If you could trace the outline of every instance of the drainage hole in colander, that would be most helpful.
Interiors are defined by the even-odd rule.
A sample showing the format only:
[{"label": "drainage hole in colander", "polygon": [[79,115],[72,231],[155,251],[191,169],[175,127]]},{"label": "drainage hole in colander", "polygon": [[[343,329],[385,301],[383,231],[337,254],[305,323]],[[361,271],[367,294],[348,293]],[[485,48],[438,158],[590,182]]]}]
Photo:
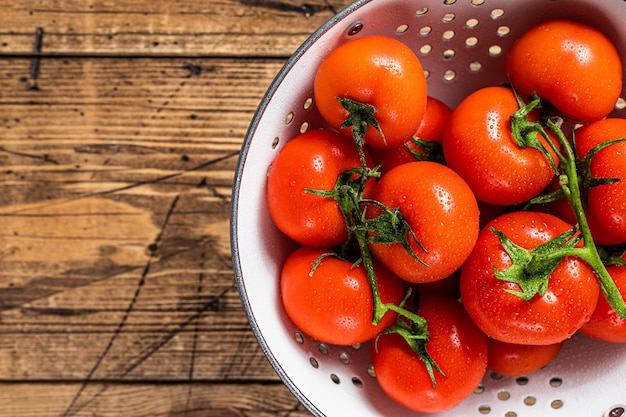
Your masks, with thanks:
[{"label": "drainage hole in colander", "polygon": [[448,23],[453,21],[456,17],[456,14],[452,13],[447,13],[443,15],[442,20],[444,23]]},{"label": "drainage hole in colander", "polygon": [[493,9],[490,14],[493,19],[497,19],[502,17],[504,14],[504,10],[499,8],[495,8],[497,9]]},{"label": "drainage hole in colander", "polygon": [[490,413],[492,408],[487,405],[482,405],[480,406],[479,406],[478,410],[480,414],[485,414],[485,415]]},{"label": "drainage hole in colander", "polygon": [[276,148],[278,145],[280,141],[281,140],[277,137],[275,137],[272,142],[272,149],[276,149]]},{"label": "drainage hole in colander", "polygon": [[362,22],[358,21],[348,27],[345,32],[346,36],[353,36],[357,34],[362,30],[364,26]]},{"label": "drainage hole in colander", "polygon": [[528,377],[523,376],[521,377],[517,377],[516,379],[516,383],[521,386],[527,385],[529,381]]},{"label": "drainage hole in colander", "polygon": [[406,24],[402,24],[396,27],[396,33],[399,34],[406,33],[409,28],[410,27]]},{"label": "drainage hole in colander", "polygon": [[456,77],[456,73],[454,70],[450,69],[444,72],[443,77],[446,81],[451,81],[455,79]]},{"label": "drainage hole in colander", "polygon": [[560,377],[553,377],[552,379],[551,377],[549,384],[553,387],[559,387],[562,385],[563,381]]},{"label": "drainage hole in colander", "polygon": [[623,98],[619,98],[617,101],[615,108],[618,110],[624,110],[626,107],[626,100]]},{"label": "drainage hole in colander", "polygon": [[455,32],[452,30],[446,30],[442,35],[442,39],[445,41],[449,41],[453,39],[455,36]]},{"label": "drainage hole in colander", "polygon": [[526,396],[523,401],[525,405],[530,406],[532,406],[536,404],[536,398],[532,396]]},{"label": "drainage hole in colander", "polygon": [[626,406],[622,405],[615,405],[605,412],[604,417],[622,417],[626,416]]},{"label": "drainage hole in colander", "polygon": [[421,7],[423,8],[419,8],[416,12],[416,16],[423,16],[427,14],[429,9],[426,7]]},{"label": "drainage hole in colander", "polygon": [[497,394],[497,398],[502,401],[506,401],[510,399],[511,396],[509,392],[507,391],[499,391]]},{"label": "drainage hole in colander", "polygon": [[493,57],[496,57],[502,54],[502,48],[501,46],[496,44],[497,45],[491,45],[488,49],[489,55]]},{"label": "drainage hole in colander", "polygon": [[468,48],[472,48],[478,45],[478,38],[476,37],[468,37],[465,41],[465,46]]},{"label": "drainage hole in colander", "polygon": [[498,27],[496,32],[499,37],[504,37],[510,34],[511,29],[507,26],[502,26]]},{"label": "drainage hole in colander", "polygon": [[352,380],[353,385],[358,388],[362,388],[363,387],[363,383],[361,379],[357,377],[353,377]]},{"label": "drainage hole in colander", "polygon": [[479,21],[475,18],[469,18],[466,22],[466,26],[468,29],[472,29],[478,26]]},{"label": "drainage hole in colander", "polygon": [[327,345],[323,343],[320,343],[318,346],[318,348],[321,354],[324,355],[328,355],[329,350]]}]

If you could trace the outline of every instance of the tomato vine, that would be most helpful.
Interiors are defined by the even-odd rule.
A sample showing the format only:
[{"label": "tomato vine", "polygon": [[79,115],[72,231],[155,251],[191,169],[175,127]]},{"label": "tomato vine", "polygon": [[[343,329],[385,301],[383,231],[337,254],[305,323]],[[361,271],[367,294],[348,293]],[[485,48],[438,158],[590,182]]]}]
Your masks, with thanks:
[{"label": "tomato vine", "polygon": [[[559,177],[560,190],[559,195],[568,200],[578,222],[574,230],[567,236],[568,240],[579,230],[581,239],[572,240],[568,243],[559,239],[547,246],[548,250],[526,251],[514,246],[503,233],[497,233],[501,242],[513,260],[513,265],[507,270],[498,273],[500,279],[519,283],[524,289],[520,294],[521,298],[528,300],[545,288],[546,284],[528,284],[528,277],[539,270],[543,270],[542,277],[547,281],[549,274],[564,257],[576,256],[591,266],[600,281],[601,288],[610,305],[620,317],[626,317],[626,305],[617,287],[607,271],[594,240],[585,214],[584,201],[580,179],[581,163],[576,157],[573,148],[562,129],[563,117],[551,115],[543,118],[538,122],[530,121],[526,118],[530,110],[541,107],[541,99],[534,94],[533,100],[526,105],[520,98],[520,110],[511,116],[511,127],[519,147],[533,146],[544,154]],[[543,136],[559,159],[559,168],[555,164],[550,153],[541,142],[532,139],[538,134]],[[601,149],[624,140],[618,139],[601,145],[588,154],[583,161],[583,166],[588,166],[591,157]],[[586,187],[614,182],[615,179],[592,179],[585,183]],[[555,135],[561,147],[561,150],[549,139],[546,128]],[[582,246],[573,245],[579,240],[583,240]],[[581,178],[589,178],[588,174]]]}]

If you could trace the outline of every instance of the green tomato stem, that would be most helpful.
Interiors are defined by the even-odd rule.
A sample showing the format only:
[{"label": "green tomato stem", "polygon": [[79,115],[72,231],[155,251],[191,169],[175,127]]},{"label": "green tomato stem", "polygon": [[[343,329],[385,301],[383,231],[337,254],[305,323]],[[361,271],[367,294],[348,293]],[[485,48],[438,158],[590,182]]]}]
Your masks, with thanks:
[{"label": "green tomato stem", "polygon": [[601,288],[608,302],[615,311],[621,317],[626,317],[626,305],[615,283],[609,274],[603,262],[596,246],[587,221],[583,205],[576,164],[576,159],[572,147],[559,126],[551,118],[546,121],[548,127],[557,137],[563,148],[565,154],[561,161],[561,166],[567,178],[567,184],[562,181],[560,182],[566,197],[576,217],[584,243],[582,248],[577,248],[569,249],[568,251],[583,260],[591,266],[599,279]]}]

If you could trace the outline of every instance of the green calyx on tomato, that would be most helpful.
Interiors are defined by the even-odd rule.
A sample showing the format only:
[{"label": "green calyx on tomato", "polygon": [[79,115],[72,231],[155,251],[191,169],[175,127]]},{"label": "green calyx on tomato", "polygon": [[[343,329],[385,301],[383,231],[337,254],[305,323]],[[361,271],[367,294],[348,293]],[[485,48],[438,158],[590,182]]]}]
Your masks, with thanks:
[{"label": "green calyx on tomato", "polygon": [[445,159],[441,143],[433,140],[429,140],[414,136],[410,140],[411,143],[417,146],[422,152],[419,151],[410,146],[409,142],[405,143],[404,146],[417,161],[431,161],[440,163],[445,165]]},{"label": "green calyx on tomato", "polygon": [[[561,235],[534,251],[527,251],[518,247],[508,240],[503,232],[494,230],[508,254],[515,262],[509,269],[498,273],[498,279],[518,283],[523,290],[517,293],[523,299],[528,300],[545,290],[546,285],[543,281],[565,256],[575,256],[586,262],[594,271],[600,282],[601,288],[610,305],[620,317],[626,317],[626,304],[606,269],[592,235],[585,213],[583,192],[594,183],[611,183],[612,179],[591,179],[581,184],[581,161],[576,157],[572,146],[562,131],[562,118],[558,116],[543,117],[539,123],[526,120],[526,116],[531,109],[540,107],[541,99],[534,93],[534,99],[527,105],[520,99],[520,110],[511,116],[511,124],[515,139],[520,147],[533,147],[539,150],[548,158],[559,177],[560,192],[552,194],[551,198],[562,195],[566,198],[576,217],[577,225],[572,231]],[[543,144],[535,140],[529,141],[527,137],[536,137],[536,135],[527,135],[529,131],[537,132],[547,138],[546,128],[555,135],[563,150],[553,146],[551,141],[547,141],[559,160],[558,170],[552,160],[550,153]],[[578,228],[581,236],[572,239]],[[590,158],[605,146],[601,147],[590,154]],[[583,242],[582,246],[575,247],[579,240]],[[590,163],[586,157],[582,165]],[[611,141],[608,146],[621,140]],[[538,278],[533,276],[540,271]],[[590,178],[589,174],[582,177]]]},{"label": "green calyx on tomato", "polygon": [[540,108],[541,104],[541,100],[535,95],[530,103],[526,104],[520,95],[515,90],[515,95],[521,108],[517,112],[512,115],[510,121],[512,134],[518,145],[523,148],[530,147],[538,150],[543,153],[555,173],[558,173],[558,168],[551,153],[547,151],[544,144],[538,139],[537,134],[541,135],[558,156],[559,151],[547,134],[540,122],[528,120],[528,116],[531,111],[536,108]]},{"label": "green calyx on tomato", "polygon": [[[427,350],[427,342],[429,339],[429,334],[427,330],[427,321],[415,313],[410,313],[415,314],[416,318],[407,322],[406,318],[399,314],[395,325],[391,326],[382,331],[379,337],[385,334],[397,334],[401,336],[408,345],[418,356],[423,363],[434,387],[437,386],[435,375],[435,371],[445,378],[448,378],[442,370],[430,355]],[[417,306],[419,303],[419,294],[416,293],[413,298],[413,306],[412,310],[415,312],[418,310]],[[378,336],[375,341],[374,349],[378,350]],[[409,292],[407,298],[411,297]]]},{"label": "green calyx on tomato", "polygon": [[495,277],[501,280],[518,284],[522,291],[510,290],[505,291],[518,296],[527,302],[537,295],[542,296],[546,293],[550,276],[560,263],[564,257],[569,255],[571,251],[580,241],[580,235],[576,236],[577,228],[574,228],[531,250],[525,249],[511,241],[503,232],[491,228],[490,230],[496,235],[511,259],[513,265],[502,271],[498,271],[493,266]]},{"label": "green calyx on tomato", "polygon": [[365,135],[371,126],[377,130],[382,138],[383,142],[386,142],[386,139],[375,115],[378,111],[375,107],[369,104],[363,103],[344,97],[340,97],[336,99],[344,108],[348,112],[348,116],[339,128],[346,129],[352,126],[352,134],[364,164],[364,157]]}]

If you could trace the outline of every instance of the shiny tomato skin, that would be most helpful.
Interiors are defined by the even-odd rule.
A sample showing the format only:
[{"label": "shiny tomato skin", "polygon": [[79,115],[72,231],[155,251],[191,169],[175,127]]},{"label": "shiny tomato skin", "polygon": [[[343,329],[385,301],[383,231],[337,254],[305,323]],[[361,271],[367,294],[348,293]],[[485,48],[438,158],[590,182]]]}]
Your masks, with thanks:
[{"label": "shiny tomato skin", "polygon": [[[549,183],[555,174],[548,160],[539,150],[528,147],[522,148],[518,146],[511,131],[510,116],[519,109],[515,94],[510,88],[497,86],[480,89],[466,97],[454,110],[444,133],[442,144],[446,163],[466,180],[478,200],[486,203],[500,205],[513,205],[525,202],[539,194]],[[538,135],[545,147],[550,149],[546,141]],[[538,117],[538,113],[531,113],[531,119]],[[557,160],[553,153],[553,159]]]},{"label": "shiny tomato skin", "polygon": [[[581,333],[593,338],[607,342],[618,343],[626,343],[626,319],[620,317],[612,308],[608,303],[605,296],[601,294],[598,304],[589,321],[580,329]],[[623,298],[626,298],[626,266],[607,266],[607,270],[618,288]]]},{"label": "shiny tomato skin", "polygon": [[[360,158],[354,142],[333,131],[318,129],[297,135],[282,148],[271,165],[268,176],[266,195],[270,215],[276,227],[293,240],[304,245],[317,246],[331,246],[343,243],[347,239],[348,233],[344,218],[335,200],[306,192],[305,189],[320,190],[332,190],[340,173],[361,166]],[[371,180],[365,191],[373,187],[375,181]]]},{"label": "shiny tomato skin", "polygon": [[[443,133],[452,112],[451,108],[443,102],[433,97],[428,96],[425,114],[414,136],[421,139],[441,143]],[[375,165],[381,165],[380,172],[384,174],[394,167],[406,163],[416,161],[416,157],[407,149],[407,147],[426,156],[428,153],[410,139],[400,146],[389,149],[372,149],[370,152],[374,160]]]},{"label": "shiny tomato skin", "polygon": [[[330,248],[301,247],[293,252],[287,259],[282,269],[280,283],[281,297],[286,314],[295,325],[305,334],[321,342],[346,346],[370,340],[395,321],[396,315],[392,311],[386,314],[378,325],[372,325],[373,310],[371,290],[363,264],[355,267],[353,263],[330,256],[323,259],[311,277],[312,264],[321,256],[332,251]],[[381,298],[384,303],[400,304],[404,296],[404,282],[383,267],[377,264],[376,268],[377,280]]]},{"label": "shiny tomato skin", "polygon": [[511,260],[497,237],[489,228],[502,231],[514,243],[526,249],[532,249],[572,228],[569,224],[550,214],[534,212],[512,212],[498,217],[482,229],[474,249],[461,270],[460,286],[463,303],[472,319],[489,337],[508,343],[519,344],[542,345],[559,343],[569,338],[589,320],[599,299],[599,285],[592,269],[577,257],[565,257],[550,275],[547,290],[543,296],[535,295],[529,302],[505,290],[520,291],[519,285],[499,280],[494,273],[494,269],[501,271],[511,266]]},{"label": "shiny tomato skin", "polygon": [[[446,166],[434,162],[418,161],[397,166],[381,177],[372,193],[372,198],[392,210],[398,208],[405,219],[426,251],[420,249],[413,239],[409,239],[409,244],[418,257],[429,266],[424,266],[410,256],[400,244],[384,244],[374,243],[370,245],[372,253],[377,259],[400,277],[410,282],[421,283],[436,281],[449,276],[460,267],[470,253],[478,235],[479,227],[479,213],[476,199],[463,179]],[[376,209],[367,207],[367,213],[371,215],[378,213]]]},{"label": "shiny tomato skin", "polygon": [[526,376],[544,367],[557,357],[563,346],[564,342],[547,345],[524,345],[507,343],[488,338],[488,369],[500,375],[510,377]]},{"label": "shiny tomato skin", "polygon": [[420,302],[419,314],[427,320],[430,338],[426,345],[426,349],[435,362],[441,369],[447,378],[435,372],[437,386],[434,387],[423,363],[398,334],[384,334],[377,339],[377,343],[372,343],[372,359],[377,380],[383,390],[393,399],[407,408],[420,412],[438,412],[448,410],[458,405],[473,393],[482,379],[487,366],[487,341],[485,336],[470,319],[460,303],[453,299],[445,296],[433,294],[423,298]]},{"label": "shiny tomato skin", "polygon": [[610,40],[597,29],[575,22],[564,20],[554,20],[541,23],[519,37],[508,52],[505,63],[505,73],[515,87],[523,94],[530,95],[534,92],[540,97],[548,100],[565,116],[574,120],[589,122],[599,120],[611,113],[622,90],[622,66],[619,54]]},{"label": "shiny tomato skin", "polygon": [[[612,184],[593,187],[588,191],[586,213],[587,218],[595,243],[602,245],[616,245],[626,242],[626,141],[611,145],[592,156],[590,169],[592,176],[598,178],[616,178],[620,180]],[[577,156],[583,159],[593,147],[613,139],[626,138],[626,119],[616,118],[607,118],[579,128],[575,132]]]},{"label": "shiny tomato skin", "polygon": [[362,38],[351,40],[337,47],[326,56],[317,70],[314,81],[314,99],[320,113],[330,125],[352,137],[352,128],[340,129],[348,114],[336,98],[347,98],[374,106],[377,110],[375,116],[384,134],[384,140],[375,128],[370,127],[365,137],[365,144],[378,148],[394,148],[409,140],[418,128],[425,111],[427,99],[427,86],[421,62],[409,47],[402,42],[393,38],[382,36],[367,36]]}]

